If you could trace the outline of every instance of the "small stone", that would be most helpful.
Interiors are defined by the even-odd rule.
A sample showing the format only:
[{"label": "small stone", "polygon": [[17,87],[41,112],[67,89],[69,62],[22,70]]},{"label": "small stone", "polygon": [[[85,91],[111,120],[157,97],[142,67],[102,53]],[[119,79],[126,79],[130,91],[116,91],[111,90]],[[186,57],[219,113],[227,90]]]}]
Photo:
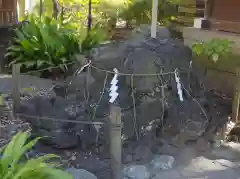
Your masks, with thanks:
[{"label": "small stone", "polygon": [[167,170],[172,168],[175,161],[174,157],[166,155],[158,155],[156,156],[155,156],[153,160],[150,163],[151,166],[156,169]]},{"label": "small stone", "polygon": [[132,165],[130,166],[129,166],[123,169],[123,177],[127,179],[149,179],[150,177],[150,173],[148,171],[147,167],[143,165]]},{"label": "small stone", "polygon": [[218,159],[213,162],[216,163],[217,163],[225,167],[232,168],[236,167],[237,165],[232,162],[228,160],[222,159]]},{"label": "small stone", "polygon": [[83,169],[69,168],[68,169],[64,170],[73,176],[73,179],[97,179],[97,177],[93,174]]}]

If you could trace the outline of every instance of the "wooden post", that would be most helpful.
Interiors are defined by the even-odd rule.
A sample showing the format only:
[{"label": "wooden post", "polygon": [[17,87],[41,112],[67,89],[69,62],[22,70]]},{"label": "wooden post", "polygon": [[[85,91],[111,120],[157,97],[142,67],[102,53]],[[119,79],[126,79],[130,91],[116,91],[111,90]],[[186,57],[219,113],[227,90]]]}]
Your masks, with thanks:
[{"label": "wooden post", "polygon": [[209,19],[209,13],[210,15],[209,8],[210,8],[209,5],[209,0],[204,0],[204,7],[205,5],[204,10],[204,19],[207,20]]},{"label": "wooden post", "polygon": [[12,81],[13,89],[12,93],[13,99],[13,111],[15,114],[16,110],[17,109],[18,109],[20,105],[20,92],[19,88],[20,74],[20,65],[18,64],[14,64],[12,68]]},{"label": "wooden post", "polygon": [[119,179],[121,178],[122,166],[122,161],[121,163],[122,155],[122,150],[121,131],[121,108],[113,105],[111,105],[110,110],[110,147],[111,161],[112,175],[112,179]]},{"label": "wooden post", "polygon": [[[0,100],[1,100],[0,104],[1,102],[0,107],[0,111],[3,116],[4,116],[4,111],[5,113],[4,108],[5,110],[4,105],[3,98],[2,93],[0,97],[1,99]],[[3,133],[4,135],[3,129],[1,123],[1,119],[0,121],[0,137],[3,138]]]},{"label": "wooden post", "polygon": [[151,30],[151,36],[152,38],[156,38],[157,30],[157,22],[158,18],[157,20],[158,14],[158,0],[152,0],[152,15]]},{"label": "wooden post", "polygon": [[239,114],[239,109],[240,93],[240,68],[237,68],[236,73],[236,84],[233,98],[232,109],[232,117],[233,121],[237,122],[235,123],[240,123]]},{"label": "wooden post", "polygon": [[39,8],[39,12],[40,18],[42,16],[43,12],[43,0],[40,0],[39,4],[40,4]]},{"label": "wooden post", "polygon": [[89,0],[88,11],[88,31],[89,33],[92,28],[92,0]]}]

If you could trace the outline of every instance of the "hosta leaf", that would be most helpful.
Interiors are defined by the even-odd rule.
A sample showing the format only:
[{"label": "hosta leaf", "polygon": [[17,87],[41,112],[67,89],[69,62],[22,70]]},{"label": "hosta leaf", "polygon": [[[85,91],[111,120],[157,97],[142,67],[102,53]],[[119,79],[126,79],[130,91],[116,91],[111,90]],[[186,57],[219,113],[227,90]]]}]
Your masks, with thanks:
[{"label": "hosta leaf", "polygon": [[16,46],[14,45],[9,47],[8,46],[7,51],[13,51],[18,52],[22,50],[23,49],[19,46]]},{"label": "hosta leaf", "polygon": [[66,65],[62,64],[60,65],[59,65],[63,72],[64,71],[65,73],[66,69]]},{"label": "hosta leaf", "polygon": [[31,42],[29,40],[25,39],[22,41],[21,42],[22,47],[26,50],[28,50],[29,46],[30,48],[30,44]]},{"label": "hosta leaf", "polygon": [[46,162],[51,159],[58,158],[59,158],[59,157],[53,154],[48,154],[43,156],[42,156],[35,159],[31,159],[26,162],[25,165],[23,165],[20,171],[18,171],[12,179],[20,179],[18,178],[22,177],[28,173],[34,170],[35,171],[40,171],[44,172],[44,169],[47,169],[48,166]]},{"label": "hosta leaf", "polygon": [[[51,67],[58,66],[67,62],[69,57],[79,52],[78,44],[79,38],[75,30],[79,28],[79,23],[74,22],[76,26],[69,24],[63,25],[60,21],[47,17],[43,16],[40,18],[32,15],[29,19],[29,24],[25,25],[20,29],[16,30],[16,38],[13,39],[13,42],[8,51],[7,56],[14,58],[21,56],[21,58],[12,60],[11,64],[16,63],[23,65],[27,68],[35,68],[40,69],[44,67]],[[64,71],[66,71],[67,67],[63,65],[60,68]]]},{"label": "hosta leaf", "polygon": [[22,60],[22,55],[19,55],[18,57],[12,60],[9,64],[9,66],[12,66],[13,64],[20,63],[18,62]]},{"label": "hosta leaf", "polygon": [[21,40],[25,40],[26,38],[24,34],[19,30],[17,30],[16,33],[18,39]]},{"label": "hosta leaf", "polygon": [[45,61],[45,64],[49,64],[47,65],[52,66],[55,64],[51,61]]},{"label": "hosta leaf", "polygon": [[23,63],[27,68],[32,67],[37,64],[36,63],[35,61],[26,61],[28,62],[23,62]]},{"label": "hosta leaf", "polygon": [[[13,173],[18,164],[19,160],[23,154],[24,154],[25,150],[23,146],[24,146],[27,140],[29,135],[28,134],[27,132],[22,133],[21,131],[17,137],[17,140],[14,141],[14,145],[10,147],[14,147],[11,149],[13,149],[12,154],[10,159],[9,157],[8,167],[11,167],[8,170],[8,174],[4,177],[6,178],[11,177]],[[5,150],[9,150],[8,146]]]},{"label": "hosta leaf", "polygon": [[37,62],[37,66],[38,68],[42,66],[44,63],[45,65],[45,61],[39,60]]},{"label": "hosta leaf", "polygon": [[14,147],[18,140],[21,135],[23,135],[22,131],[21,133],[20,131],[18,134],[14,136],[10,143],[6,146],[3,152],[1,159],[1,166],[2,170],[3,170],[7,171],[9,166],[13,162],[15,154],[14,151]]},{"label": "hosta leaf", "polygon": [[[1,179],[28,179],[26,178],[33,179],[70,179],[72,178],[69,174],[62,171],[58,169],[55,168],[59,166],[59,163],[53,162],[49,162],[48,164],[48,161],[55,158],[59,158],[59,157],[53,154],[49,154],[44,156],[28,160],[24,162],[18,163],[19,159],[24,153],[25,152],[33,147],[33,145],[37,142],[39,138],[37,138],[27,143],[26,142],[28,138],[28,133],[19,132],[19,133],[14,136],[10,143],[1,149],[3,153],[2,157],[0,159],[0,175]],[[8,157],[5,156],[10,156]]]},{"label": "hosta leaf", "polygon": [[61,63],[65,64],[63,63],[67,62],[67,59],[64,57],[63,57],[60,59]]},{"label": "hosta leaf", "polygon": [[16,53],[14,52],[7,52],[4,56],[5,58],[15,56]]},{"label": "hosta leaf", "polygon": [[40,137],[36,138],[35,139],[31,141],[26,144],[26,141],[28,137],[25,139],[24,146],[23,144],[21,148],[19,147],[18,146],[18,151],[15,153],[19,154],[15,156],[15,164],[16,166],[19,161],[21,157],[22,156],[28,151],[33,148],[34,145],[39,141]]}]

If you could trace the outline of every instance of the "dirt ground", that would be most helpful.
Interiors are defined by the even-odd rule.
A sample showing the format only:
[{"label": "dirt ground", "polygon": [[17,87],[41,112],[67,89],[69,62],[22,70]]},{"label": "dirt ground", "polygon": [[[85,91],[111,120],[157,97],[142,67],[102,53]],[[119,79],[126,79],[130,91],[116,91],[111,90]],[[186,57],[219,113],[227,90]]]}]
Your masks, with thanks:
[{"label": "dirt ground", "polygon": [[157,179],[197,179],[223,179],[227,178],[232,179],[238,179],[240,173],[239,166],[240,168],[239,151],[240,147],[239,144],[230,143],[221,145],[220,147],[215,147],[206,151],[202,153],[197,150],[194,146],[190,146],[186,147],[179,151],[178,157],[176,157],[176,162],[174,167],[170,170],[168,170],[163,172],[159,172],[152,178]]}]

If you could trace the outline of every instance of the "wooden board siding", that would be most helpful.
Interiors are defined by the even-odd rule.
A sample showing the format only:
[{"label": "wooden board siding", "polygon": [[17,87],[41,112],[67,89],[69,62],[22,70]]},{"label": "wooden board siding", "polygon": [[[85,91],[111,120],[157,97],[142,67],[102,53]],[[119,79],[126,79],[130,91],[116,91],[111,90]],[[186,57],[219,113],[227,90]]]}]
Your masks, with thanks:
[{"label": "wooden board siding", "polygon": [[219,20],[231,21],[236,22],[236,21],[240,22],[240,0],[229,0],[231,1],[223,0],[212,0],[213,2],[213,8],[212,17]]},{"label": "wooden board siding", "polygon": [[229,32],[237,33],[240,34],[240,22],[235,22],[223,20],[214,19],[210,19],[211,27],[211,29],[222,31]]},{"label": "wooden board siding", "polygon": [[15,0],[0,0],[0,27],[5,26],[6,26],[16,23],[17,13],[16,14],[17,10],[17,1]]},{"label": "wooden board siding", "polygon": [[179,6],[178,10],[179,14],[177,19],[179,23],[180,24],[184,26],[192,26],[195,17],[203,17],[204,15],[204,0],[182,0]]},{"label": "wooden board siding", "polygon": [[212,6],[213,6],[212,10],[211,19],[211,28],[216,30],[220,30],[228,32],[240,33],[240,0],[233,0],[229,1],[223,0],[212,0],[213,2]]}]

